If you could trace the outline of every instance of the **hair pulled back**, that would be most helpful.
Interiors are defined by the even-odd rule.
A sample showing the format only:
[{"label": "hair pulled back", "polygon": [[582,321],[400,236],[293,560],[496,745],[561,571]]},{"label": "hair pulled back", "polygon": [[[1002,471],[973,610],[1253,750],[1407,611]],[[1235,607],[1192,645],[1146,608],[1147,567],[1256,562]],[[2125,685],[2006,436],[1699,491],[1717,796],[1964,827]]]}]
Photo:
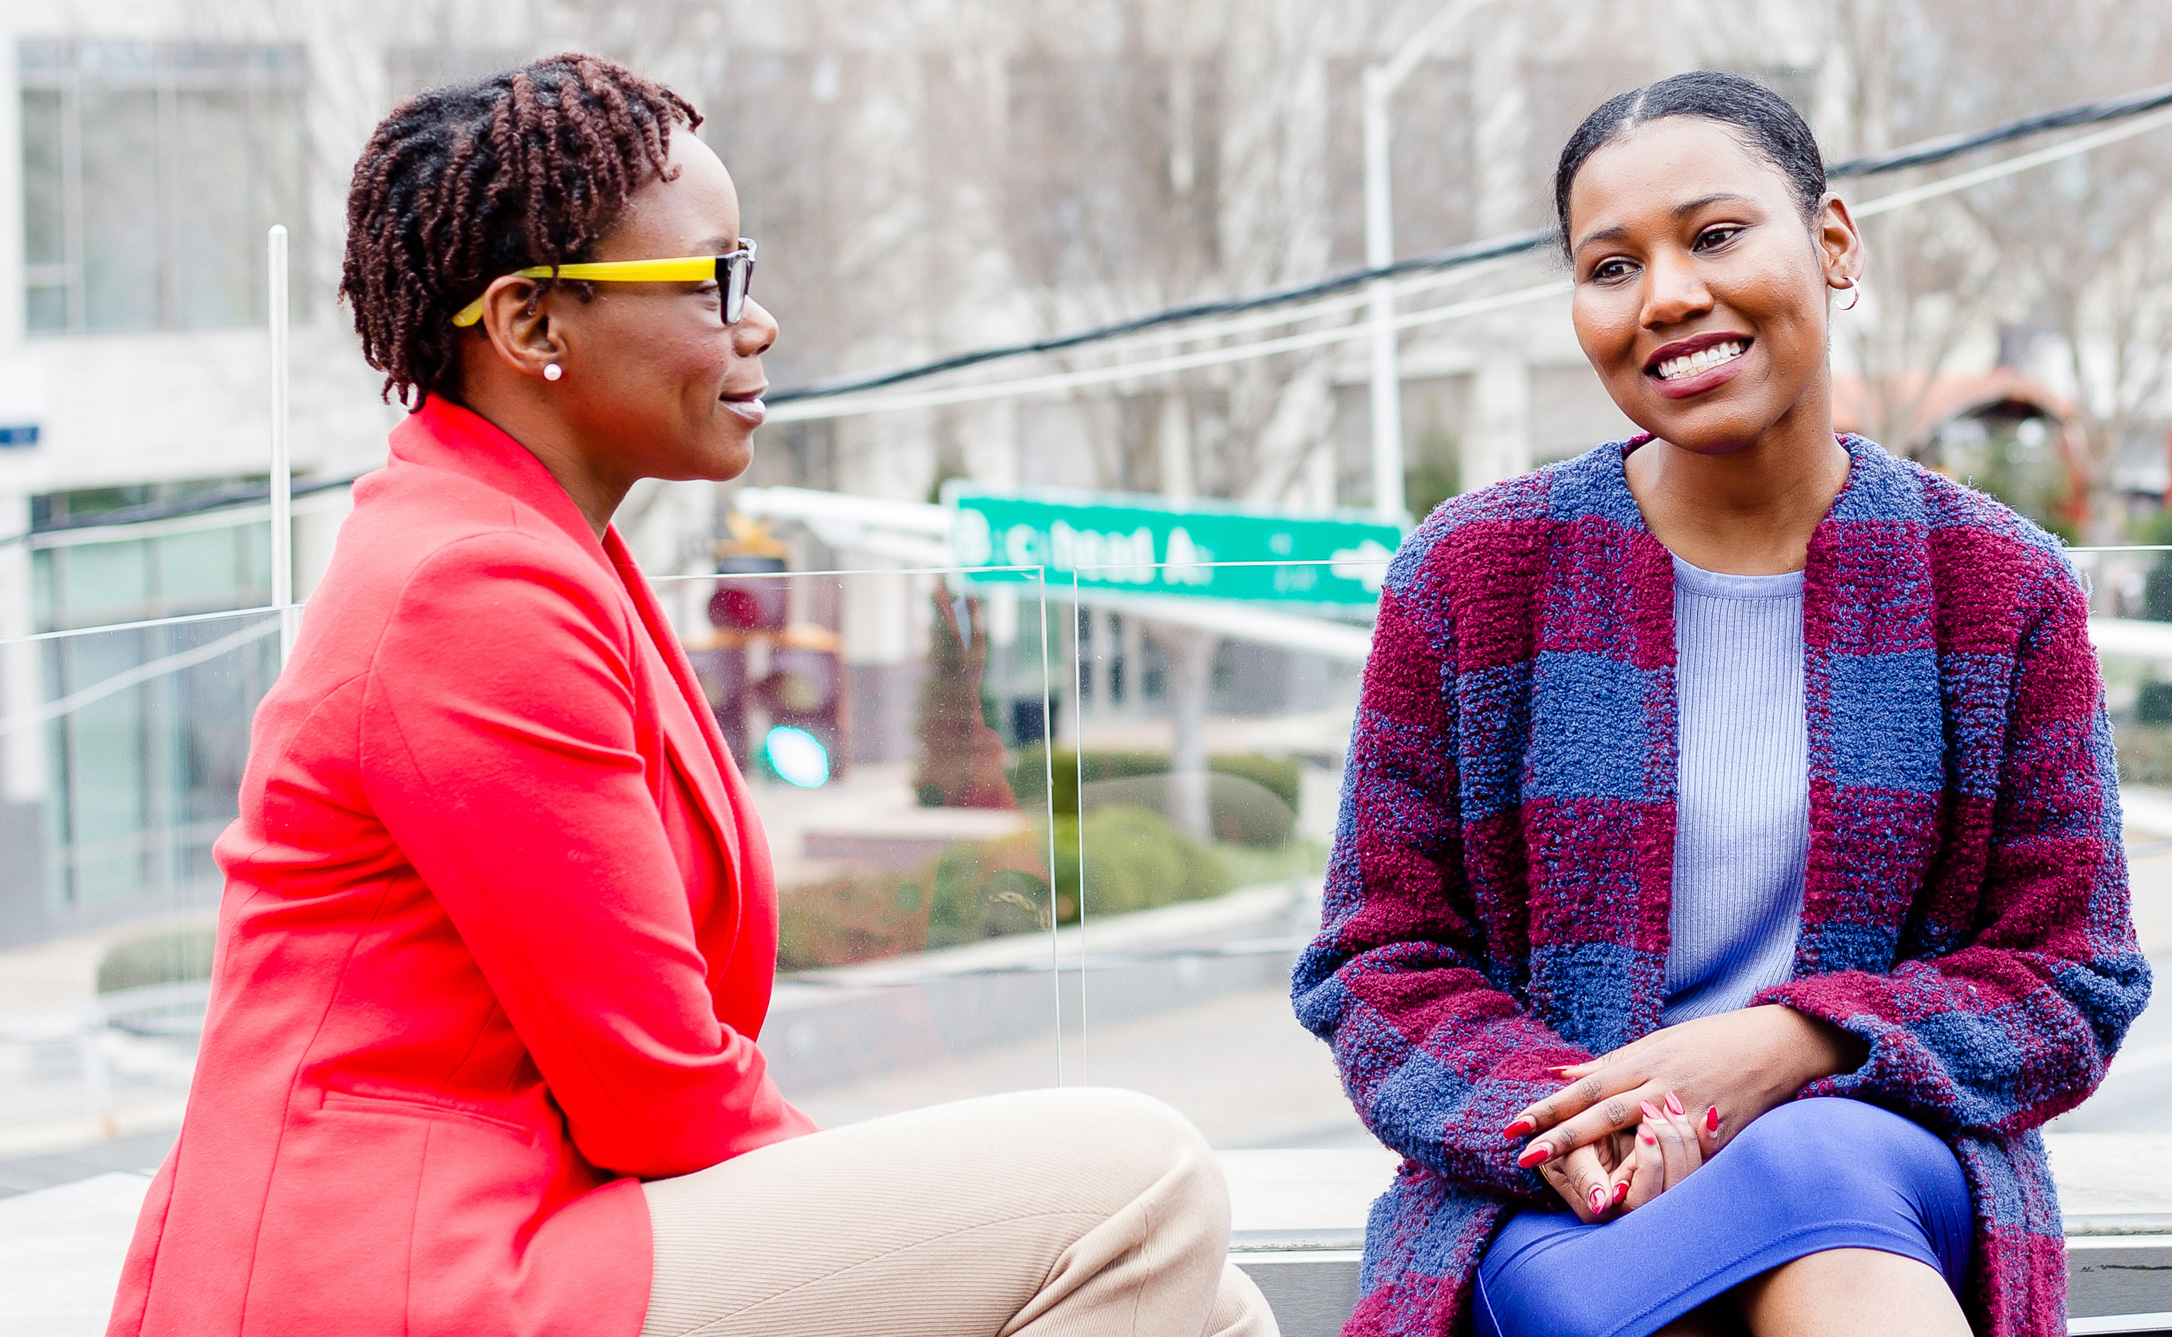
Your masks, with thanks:
[{"label": "hair pulled back", "polygon": [[1827,183],[1822,156],[1808,124],[1784,98],[1751,78],[1713,70],[1697,70],[1673,76],[1612,98],[1588,115],[1568,140],[1559,158],[1554,180],[1554,203],[1564,249],[1568,246],[1570,192],[1576,175],[1593,152],[1645,123],[1671,116],[1699,118],[1732,127],[1750,148],[1784,173],[1806,221],[1815,217],[1825,195]]},{"label": "hair pulled back", "polygon": [[580,261],[615,222],[635,190],[654,175],[668,178],[668,142],[675,123],[698,128],[702,118],[681,96],[600,56],[568,52],[490,77],[427,91],[396,108],[376,129],[357,164],[350,189],[340,295],[349,303],[368,363],[386,374],[384,395],[416,408],[427,394],[443,389],[456,375],[457,332],[450,319],[499,276],[530,266]]}]

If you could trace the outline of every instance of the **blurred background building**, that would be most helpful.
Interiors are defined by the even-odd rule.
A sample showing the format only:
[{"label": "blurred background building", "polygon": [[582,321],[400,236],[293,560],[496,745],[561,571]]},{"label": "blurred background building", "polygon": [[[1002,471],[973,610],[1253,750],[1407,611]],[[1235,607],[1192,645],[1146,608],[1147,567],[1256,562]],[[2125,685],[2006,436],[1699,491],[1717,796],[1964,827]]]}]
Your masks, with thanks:
[{"label": "blurred background building", "polygon": [[[322,571],[353,475],[379,462],[398,409],[382,403],[334,298],[348,172],[374,122],[413,92],[572,46],[610,53],[686,92],[737,180],[763,260],[756,291],[784,326],[769,372],[780,387],[1326,275],[1365,259],[1360,106],[1364,76],[1440,7],[1434,0],[958,0],[918,7],[859,0],[535,1],[17,0],[0,16],[0,637],[254,607],[268,597],[264,228],[283,222],[294,236],[298,591]],[[1871,221],[1868,293],[1835,335],[1842,423],[1980,484],[2077,540],[2163,537],[2172,147],[2158,134]],[[2172,18],[2152,5],[1971,0],[1509,2],[1483,6],[1433,45],[1389,103],[1395,252],[1413,254],[1550,223],[1552,162],[1571,127],[1604,98],[1672,71],[1712,65],[1758,76],[1801,108],[1835,159],[2172,78]],[[925,504],[948,479],[1216,498],[1305,513],[1373,503],[1366,346],[1348,342],[1188,371],[943,407],[780,422],[763,431],[748,486],[786,485]],[[0,945],[213,899],[208,844],[230,814],[257,682],[189,671],[49,720],[38,712],[80,688],[224,634],[174,623],[0,652]],[[1400,359],[1405,489],[1411,510],[1630,431],[1581,358],[1561,294],[1406,332]],[[861,702],[909,699],[929,605],[862,580],[830,610]],[[619,520],[653,575],[711,570],[735,486],[644,484]],[[1085,690],[1153,697],[1185,666],[1183,645],[1097,612],[1059,630],[1121,658]],[[1543,254],[1462,271],[1437,286],[1452,299],[1508,293],[1559,277]],[[879,568],[900,558],[786,528],[797,568]],[[1207,672],[1213,692],[1272,696],[1304,689],[1248,664]],[[1104,365],[1119,354],[1090,351],[1028,365],[1041,373]],[[856,759],[887,761],[907,742],[868,728]],[[2140,572],[2099,593],[2141,607]],[[1853,198],[1910,185],[1906,174],[1843,192]]]}]

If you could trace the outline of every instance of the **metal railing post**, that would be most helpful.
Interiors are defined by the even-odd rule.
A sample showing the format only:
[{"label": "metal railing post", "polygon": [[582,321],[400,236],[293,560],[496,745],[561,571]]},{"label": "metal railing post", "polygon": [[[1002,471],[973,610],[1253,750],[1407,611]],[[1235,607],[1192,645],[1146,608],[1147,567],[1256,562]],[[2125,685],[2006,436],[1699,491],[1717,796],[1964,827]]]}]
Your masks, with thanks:
[{"label": "metal railing post", "polygon": [[291,467],[289,443],[289,276],[288,233],[284,225],[273,225],[268,232],[268,313],[270,352],[270,475],[272,603],[280,612],[280,662],[283,667],[291,653],[300,622],[293,598]]}]

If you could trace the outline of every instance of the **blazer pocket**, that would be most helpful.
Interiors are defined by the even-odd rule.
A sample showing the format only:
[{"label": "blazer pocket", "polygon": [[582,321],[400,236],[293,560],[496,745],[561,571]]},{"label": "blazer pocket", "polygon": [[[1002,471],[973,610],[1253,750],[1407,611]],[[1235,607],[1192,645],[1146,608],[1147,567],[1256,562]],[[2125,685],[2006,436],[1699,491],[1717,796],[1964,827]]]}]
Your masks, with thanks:
[{"label": "blazer pocket", "polygon": [[322,1092],[320,1107],[326,1110],[427,1119],[445,1119],[466,1122],[513,1135],[526,1144],[534,1144],[536,1130],[516,1122],[478,1111],[411,1096],[366,1095],[350,1091],[328,1088]]}]

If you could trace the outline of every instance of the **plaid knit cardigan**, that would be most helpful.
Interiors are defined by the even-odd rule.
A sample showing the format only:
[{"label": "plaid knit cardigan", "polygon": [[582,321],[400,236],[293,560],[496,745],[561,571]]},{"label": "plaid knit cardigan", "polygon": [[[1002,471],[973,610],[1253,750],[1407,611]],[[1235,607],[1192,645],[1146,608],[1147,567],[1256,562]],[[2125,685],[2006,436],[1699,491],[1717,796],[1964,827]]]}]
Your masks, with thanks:
[{"label": "plaid knit cardigan", "polygon": [[[1331,1043],[1347,1090],[1366,1126],[1406,1160],[1370,1216],[1359,1304],[1344,1337],[1433,1337],[1467,1328],[1473,1274],[1489,1239],[1513,1208],[1556,1201],[1500,1131],[1518,1109],[1558,1087],[1544,1069],[1609,1051],[1659,1026],[1667,945],[1677,766],[1673,577],[1669,553],[1645,527],[1623,472],[1638,437],[1446,503],[1406,540],[1386,581],[1352,743],[1320,934],[1296,965],[1292,993],[1301,1022]],[[1976,1237],[1965,1303],[1976,1331],[2003,1337],[2054,1337],[2065,1332],[2063,1231],[2038,1126],[2088,1095],[2149,991],[2131,922],[2110,731],[2086,627],[2085,596],[2057,541],[1983,496],[1850,436],[1850,478],[1810,541],[1803,602],[1811,839],[1793,980],[1757,996],[1833,1022],[1869,1043],[1869,1060],[1802,1093],[1860,1098],[1905,1114],[1950,1142],[1971,1185]]]}]

